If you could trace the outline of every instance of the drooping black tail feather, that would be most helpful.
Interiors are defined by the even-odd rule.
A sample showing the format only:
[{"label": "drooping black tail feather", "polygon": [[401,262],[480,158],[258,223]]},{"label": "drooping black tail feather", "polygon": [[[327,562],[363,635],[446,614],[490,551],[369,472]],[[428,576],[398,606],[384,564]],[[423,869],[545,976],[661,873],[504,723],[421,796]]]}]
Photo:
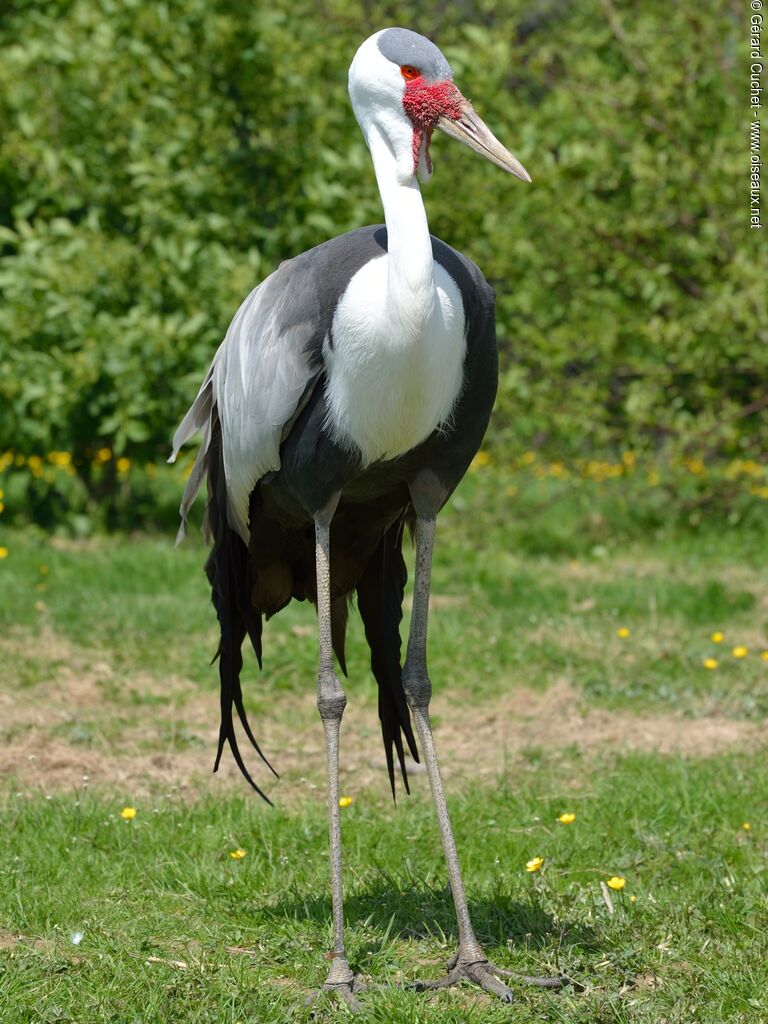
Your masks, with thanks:
[{"label": "drooping black tail feather", "polygon": [[406,791],[410,792],[404,758],[403,735],[415,762],[419,759],[401,678],[401,646],[399,627],[402,617],[402,604],[407,573],[401,550],[403,522],[399,520],[386,531],[368,564],[357,586],[358,606],[364,625],[366,638],[371,650],[371,666],[379,688],[379,713],[392,793],[395,800],[395,779],[393,746],[396,751]]},{"label": "drooping black tail feather", "polygon": [[345,677],[348,675],[346,666],[345,647],[346,628],[348,619],[349,601],[348,596],[341,596],[333,600],[331,604],[331,625],[332,645],[342,672]]},{"label": "drooping black tail feather", "polygon": [[254,781],[247,769],[238,746],[233,715],[233,706],[249,740],[263,761],[278,778],[277,773],[261,750],[252,732],[244,707],[240,679],[242,664],[242,643],[247,632],[261,665],[261,616],[253,610],[250,596],[249,565],[247,548],[238,534],[229,527],[226,509],[226,488],[221,447],[221,430],[215,407],[211,415],[212,434],[207,456],[208,490],[205,531],[213,543],[205,568],[212,590],[212,598],[220,625],[221,635],[217,655],[219,659],[221,720],[214,771],[218,770],[225,742],[229,743],[234,759],[245,778],[262,798],[272,803]]}]

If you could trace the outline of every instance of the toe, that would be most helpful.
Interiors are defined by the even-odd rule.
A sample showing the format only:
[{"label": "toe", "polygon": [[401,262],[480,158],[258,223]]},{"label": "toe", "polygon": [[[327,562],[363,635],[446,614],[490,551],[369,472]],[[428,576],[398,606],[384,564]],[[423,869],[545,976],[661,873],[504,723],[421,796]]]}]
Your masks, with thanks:
[{"label": "toe", "polygon": [[564,975],[544,976],[531,976],[506,969],[493,966],[493,969],[496,974],[516,980],[523,984],[552,989],[556,989],[564,987],[572,983],[571,979]]},{"label": "toe", "polygon": [[415,980],[408,985],[415,990],[420,991],[436,990],[449,987],[455,984],[459,979],[458,973],[454,970],[445,975],[444,977],[433,980]]},{"label": "toe", "polygon": [[514,993],[510,988],[492,974],[487,967],[475,972],[469,972],[472,979],[484,990],[495,995],[504,1003],[512,1003],[514,1000]]},{"label": "toe", "polygon": [[352,990],[351,986],[339,986],[336,990],[346,1004],[350,1011],[354,1013],[360,1012],[362,1009],[362,1005]]}]

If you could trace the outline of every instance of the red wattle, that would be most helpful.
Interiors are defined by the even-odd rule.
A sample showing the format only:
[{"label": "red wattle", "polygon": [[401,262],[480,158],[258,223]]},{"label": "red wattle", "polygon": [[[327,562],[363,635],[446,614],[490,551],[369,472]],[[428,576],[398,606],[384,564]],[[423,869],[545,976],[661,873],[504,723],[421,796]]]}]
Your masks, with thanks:
[{"label": "red wattle", "polygon": [[440,116],[447,116],[456,121],[461,115],[462,95],[451,80],[429,83],[420,77],[406,83],[403,105],[410,118],[418,128],[433,128]]},{"label": "red wattle", "polygon": [[431,173],[431,162],[429,156],[429,138],[439,118],[443,115],[456,121],[461,115],[461,104],[463,99],[459,90],[450,79],[433,83],[426,82],[422,76],[406,82],[403,104],[405,110],[414,126],[413,147],[414,173],[418,165],[419,155],[422,140],[426,133],[426,159],[428,169]]},{"label": "red wattle", "polygon": [[412,150],[414,173],[416,172],[418,166],[421,144],[425,140],[425,147],[424,152],[427,171],[431,176],[432,170],[432,164],[429,149],[431,139],[432,129],[428,128],[424,129],[414,126],[412,146]]}]

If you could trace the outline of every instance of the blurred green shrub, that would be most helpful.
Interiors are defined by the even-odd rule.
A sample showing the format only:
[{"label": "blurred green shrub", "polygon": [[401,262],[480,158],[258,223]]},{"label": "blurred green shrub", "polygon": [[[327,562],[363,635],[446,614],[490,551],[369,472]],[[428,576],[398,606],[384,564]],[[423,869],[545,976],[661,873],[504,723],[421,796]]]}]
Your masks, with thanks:
[{"label": "blurred green shrub", "polygon": [[[707,463],[698,457],[650,458],[627,448],[614,458],[551,459],[532,449],[511,457],[506,444],[491,442],[475,456],[466,479],[452,502],[458,511],[471,509],[471,529],[508,527],[517,539],[525,537],[525,551],[553,555],[588,550],[594,545],[653,533],[700,532],[739,527],[742,540],[749,531],[762,538],[768,518],[768,465],[749,458],[718,459]],[[50,531],[85,536],[98,529],[177,531],[179,497],[192,467],[194,452],[184,453],[176,465],[138,464],[105,448],[88,450],[83,461],[59,450],[27,458],[11,451],[0,452],[0,513],[4,521],[20,527],[31,520]],[[203,518],[201,501],[193,511],[192,536]]]},{"label": "blurred green shrub", "polygon": [[424,190],[433,232],[474,257],[497,289],[503,382],[493,428],[495,449],[513,454],[529,449],[573,459],[628,447],[675,458],[762,457],[767,441],[768,317],[760,276],[759,231],[748,231],[743,80],[744,12],[739,4],[609,0],[574,3],[469,0],[431,13],[394,3],[288,0],[262,5],[242,0],[9,0],[0,15],[0,449],[33,458],[62,450],[73,458],[66,488],[54,499],[26,494],[35,519],[107,503],[106,523],[127,499],[119,473],[93,472],[94,452],[105,449],[138,465],[163,460],[173,427],[188,404],[233,312],[248,290],[281,260],[338,232],[382,219],[369,160],[346,97],[346,68],[361,39],[386,24],[405,24],[436,38],[453,63],[458,84],[534,176],[527,188],[445,139],[434,140],[435,181]]}]

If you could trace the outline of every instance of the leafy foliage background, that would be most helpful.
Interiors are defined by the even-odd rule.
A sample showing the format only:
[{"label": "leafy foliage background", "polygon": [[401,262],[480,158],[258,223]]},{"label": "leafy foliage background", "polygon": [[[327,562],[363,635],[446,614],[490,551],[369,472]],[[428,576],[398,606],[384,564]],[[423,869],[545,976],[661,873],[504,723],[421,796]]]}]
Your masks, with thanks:
[{"label": "leafy foliage background", "polygon": [[[452,63],[459,87],[534,175],[527,188],[444,138],[434,141],[435,178],[424,190],[432,231],[475,258],[497,290],[503,377],[493,432],[512,454],[531,448],[569,457],[597,450],[760,457],[767,444],[768,319],[759,231],[748,231],[745,13],[740,3],[607,0],[475,0],[419,6],[359,0],[162,0],[5,0],[0,17],[0,445],[24,455],[67,450],[83,486],[92,490],[92,453],[104,447],[139,461],[159,461],[239,301],[280,261],[339,232],[382,219],[373,174],[346,95],[346,70],[357,46],[370,32],[390,24],[403,24],[434,37]],[[101,474],[102,494],[117,483]]]}]

